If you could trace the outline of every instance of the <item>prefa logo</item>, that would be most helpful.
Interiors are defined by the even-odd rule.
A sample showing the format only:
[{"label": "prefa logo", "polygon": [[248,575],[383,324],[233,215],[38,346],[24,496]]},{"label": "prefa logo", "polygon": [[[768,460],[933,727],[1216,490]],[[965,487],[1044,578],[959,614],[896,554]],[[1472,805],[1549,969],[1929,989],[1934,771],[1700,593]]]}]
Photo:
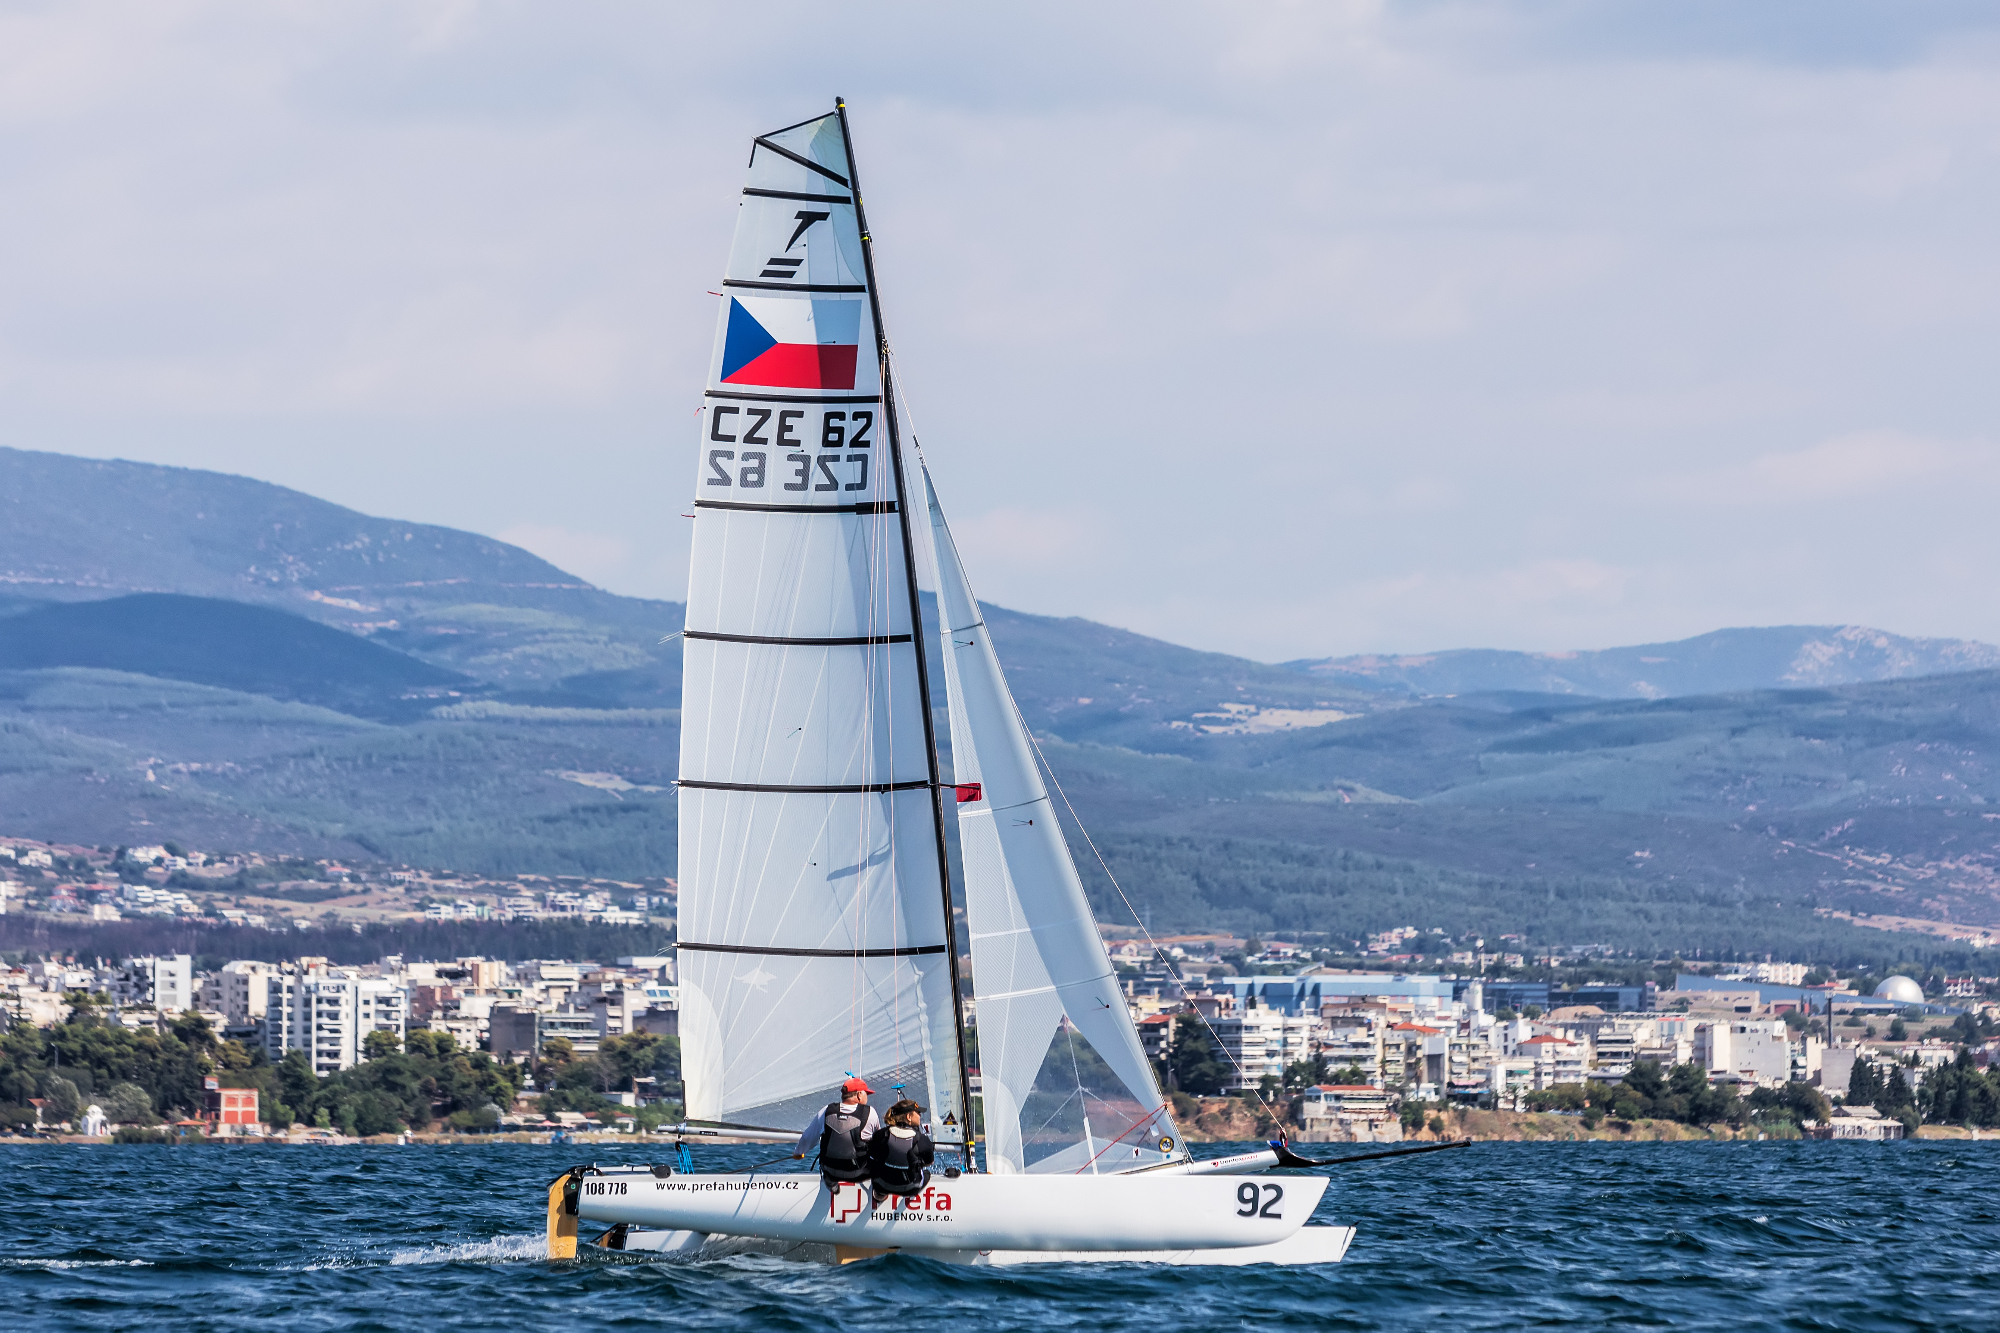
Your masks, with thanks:
[{"label": "prefa logo", "polygon": [[829,1218],[837,1224],[843,1224],[869,1211],[870,1191],[862,1184],[851,1182],[838,1182],[833,1185],[829,1206]]},{"label": "prefa logo", "polygon": [[886,1202],[890,1211],[904,1213],[931,1212],[949,1212],[952,1206],[951,1195],[928,1184],[921,1193],[904,1196],[889,1196]]},{"label": "prefa logo", "polygon": [[836,1224],[845,1224],[858,1217],[884,1210],[890,1215],[916,1213],[949,1213],[952,1208],[952,1195],[928,1185],[921,1193],[907,1196],[889,1196],[877,1201],[868,1186],[855,1182],[833,1183],[829,1204],[829,1218]]}]

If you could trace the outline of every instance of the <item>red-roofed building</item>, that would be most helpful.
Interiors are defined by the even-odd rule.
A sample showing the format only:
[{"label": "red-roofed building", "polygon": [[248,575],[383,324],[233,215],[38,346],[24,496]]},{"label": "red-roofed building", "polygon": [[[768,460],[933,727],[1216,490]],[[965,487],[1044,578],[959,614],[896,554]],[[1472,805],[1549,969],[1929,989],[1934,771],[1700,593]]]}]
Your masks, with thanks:
[{"label": "red-roofed building", "polygon": [[1149,1062],[1157,1063],[1170,1057],[1174,1044],[1176,1029],[1176,1016],[1171,1014],[1157,1014],[1139,1020],[1137,1027],[1144,1052]]},{"label": "red-roofed building", "polygon": [[1517,1057],[1535,1061],[1534,1087],[1539,1090],[1559,1084],[1586,1082],[1591,1052],[1586,1043],[1542,1033],[1516,1045]]}]

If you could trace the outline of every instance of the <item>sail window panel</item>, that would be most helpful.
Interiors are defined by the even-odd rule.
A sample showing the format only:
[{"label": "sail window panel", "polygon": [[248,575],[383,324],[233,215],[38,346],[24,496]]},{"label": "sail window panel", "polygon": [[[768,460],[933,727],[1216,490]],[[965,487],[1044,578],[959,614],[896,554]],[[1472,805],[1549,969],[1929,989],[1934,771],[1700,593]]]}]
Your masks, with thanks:
[{"label": "sail window panel", "polygon": [[815,1112],[837,1097],[839,1084],[856,1072],[881,1091],[902,1082],[908,1094],[930,1107],[954,1107],[959,1101],[951,1044],[953,1019],[948,962],[940,956],[865,960],[748,956],[683,951],[678,958],[682,983],[681,1036],[690,1118],[775,1128],[802,1128]]},{"label": "sail window panel", "polygon": [[[837,115],[827,115],[758,136],[764,142],[753,144],[748,183],[754,187],[825,191],[840,187],[824,173],[829,172],[847,182],[852,179]],[[775,153],[767,144],[783,151]],[[807,162],[822,169],[814,171]]]},{"label": "sail window panel", "polygon": [[947,942],[928,790],[922,787],[892,792],[822,794],[725,791],[683,787],[680,794],[679,851],[682,889],[679,934],[684,941],[730,947],[840,951],[933,948]]},{"label": "sail window panel", "polygon": [[1083,1173],[1109,1174],[1152,1166],[1171,1159],[1177,1136],[1161,1103],[1142,1101],[1074,1022],[1058,1021],[1020,1110],[1021,1148],[1024,1171],[1031,1174]]},{"label": "sail window panel", "polygon": [[912,633],[900,535],[895,515],[851,514],[767,514],[704,509],[695,523],[693,566],[704,575],[692,581],[686,622],[690,630],[760,637],[811,638],[877,637]]},{"label": "sail window panel", "polygon": [[[1050,991],[1032,991],[1004,999],[981,996],[977,1008],[981,1087],[981,1124],[985,1137],[985,1167],[995,1174],[1021,1174],[1027,1167],[1022,1115],[1048,1051],[1051,1036],[1062,1020],[1061,1004]],[[978,977],[978,953],[975,945],[974,974]]]},{"label": "sail window panel", "polygon": [[713,641],[691,638],[685,642],[680,776],[685,779],[744,784],[799,786],[855,786],[925,779],[928,769],[913,642],[823,647]]}]

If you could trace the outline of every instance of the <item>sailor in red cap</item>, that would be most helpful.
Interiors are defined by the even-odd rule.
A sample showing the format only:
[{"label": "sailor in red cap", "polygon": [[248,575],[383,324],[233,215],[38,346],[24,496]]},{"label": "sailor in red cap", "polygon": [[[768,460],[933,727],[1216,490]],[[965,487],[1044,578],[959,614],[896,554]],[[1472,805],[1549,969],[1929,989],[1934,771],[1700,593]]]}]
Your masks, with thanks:
[{"label": "sailor in red cap", "polygon": [[860,1077],[850,1077],[842,1085],[840,1102],[830,1104],[814,1117],[799,1139],[794,1158],[803,1158],[809,1152],[818,1152],[820,1172],[829,1182],[864,1181],[869,1175],[868,1148],[882,1127],[879,1117],[867,1100],[874,1090]]}]

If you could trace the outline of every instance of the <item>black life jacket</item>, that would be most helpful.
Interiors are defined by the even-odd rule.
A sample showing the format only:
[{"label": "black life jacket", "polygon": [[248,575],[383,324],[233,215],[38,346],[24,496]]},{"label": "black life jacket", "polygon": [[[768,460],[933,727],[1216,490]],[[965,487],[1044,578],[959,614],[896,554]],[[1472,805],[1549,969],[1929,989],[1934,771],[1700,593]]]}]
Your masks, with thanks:
[{"label": "black life jacket", "polygon": [[933,1161],[933,1142],[919,1130],[907,1138],[886,1127],[876,1135],[869,1148],[870,1179],[878,1193],[902,1195],[921,1191],[928,1176],[925,1168]]},{"label": "black life jacket", "polygon": [[871,1108],[864,1102],[851,1107],[840,1103],[831,1104],[824,1111],[824,1126],[819,1149],[820,1173],[833,1180],[860,1181],[869,1175],[863,1139]]}]

